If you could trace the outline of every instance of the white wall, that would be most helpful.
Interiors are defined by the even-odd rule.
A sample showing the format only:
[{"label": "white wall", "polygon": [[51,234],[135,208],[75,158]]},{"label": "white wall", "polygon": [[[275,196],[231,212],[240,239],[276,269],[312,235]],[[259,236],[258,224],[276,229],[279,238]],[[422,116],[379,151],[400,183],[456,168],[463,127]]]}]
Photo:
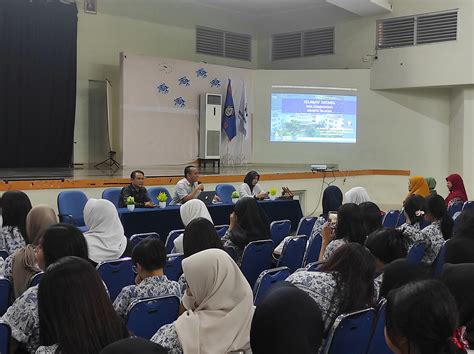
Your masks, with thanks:
[{"label": "white wall", "polygon": [[[373,91],[369,89],[370,77],[370,70],[283,70],[265,71],[261,70],[256,72],[256,90],[254,120],[253,163],[338,163],[340,170],[365,169],[370,168],[411,170],[413,175],[432,176],[442,181],[448,171],[450,96],[449,90],[434,90]],[[357,144],[290,143],[269,142],[270,128],[270,100],[271,86],[277,84],[357,88],[358,102]]]}]

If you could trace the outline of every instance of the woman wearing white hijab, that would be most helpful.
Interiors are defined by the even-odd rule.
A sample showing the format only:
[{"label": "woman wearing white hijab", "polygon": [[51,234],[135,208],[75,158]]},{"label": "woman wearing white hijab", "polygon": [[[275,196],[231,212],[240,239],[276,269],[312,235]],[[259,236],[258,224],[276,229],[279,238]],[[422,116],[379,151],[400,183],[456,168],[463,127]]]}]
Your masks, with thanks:
[{"label": "woman wearing white hijab", "polygon": [[126,250],[127,246],[127,239],[124,234],[124,230],[116,208],[110,201],[103,199],[95,199],[91,198],[87,202],[84,209],[84,221],[89,230],[83,234],[87,242],[89,254],[89,259],[96,264],[106,260],[112,260],[120,258]]},{"label": "woman wearing white hijab", "polygon": [[366,189],[362,187],[354,187],[345,193],[344,198],[344,203],[353,203],[358,205],[362,203],[370,201],[370,198]]},{"label": "woman wearing white hijab", "polygon": [[183,260],[182,266],[189,288],[182,301],[187,310],[174,323],[166,325],[160,328],[150,340],[163,346],[171,353],[213,354],[220,353],[227,353],[239,350],[250,351],[250,329],[254,311],[252,290],[237,265],[225,251],[217,249],[209,249],[197,253]]},{"label": "woman wearing white hijab", "polygon": [[[204,218],[208,220],[214,224],[214,223],[205,204],[201,200],[197,199],[193,199],[183,204],[180,208],[180,215],[183,223],[185,227],[193,220],[200,217]],[[184,234],[180,234],[174,241],[174,253],[184,253],[183,240]]]}]

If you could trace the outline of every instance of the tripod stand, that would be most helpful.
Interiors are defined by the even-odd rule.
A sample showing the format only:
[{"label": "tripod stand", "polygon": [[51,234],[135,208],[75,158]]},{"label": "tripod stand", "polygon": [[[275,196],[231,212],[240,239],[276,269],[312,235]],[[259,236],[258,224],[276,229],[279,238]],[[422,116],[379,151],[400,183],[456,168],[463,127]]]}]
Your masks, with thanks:
[{"label": "tripod stand", "polygon": [[103,161],[93,166],[97,168],[98,167],[101,165],[108,165],[111,169],[113,165],[114,166],[117,168],[120,168],[120,163],[117,162],[114,158],[114,157],[116,154],[116,152],[111,150],[108,153],[109,157]]}]

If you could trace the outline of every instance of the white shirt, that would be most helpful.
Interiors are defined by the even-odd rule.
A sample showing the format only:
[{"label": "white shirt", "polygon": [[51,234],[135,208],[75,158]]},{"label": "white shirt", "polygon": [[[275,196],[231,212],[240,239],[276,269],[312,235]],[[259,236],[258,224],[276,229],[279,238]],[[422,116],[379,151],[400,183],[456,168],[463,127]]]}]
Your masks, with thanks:
[{"label": "white shirt", "polygon": [[249,186],[245,183],[244,183],[240,185],[239,190],[239,198],[246,197],[253,197],[264,191],[263,190],[258,183],[254,186],[252,191],[251,191]]}]

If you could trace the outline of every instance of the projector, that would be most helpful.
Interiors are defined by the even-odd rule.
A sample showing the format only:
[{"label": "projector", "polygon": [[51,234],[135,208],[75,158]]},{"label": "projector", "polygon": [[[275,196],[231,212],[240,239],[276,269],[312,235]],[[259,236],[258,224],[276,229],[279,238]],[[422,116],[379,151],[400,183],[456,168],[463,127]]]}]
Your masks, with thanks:
[{"label": "projector", "polygon": [[315,165],[311,165],[311,171],[313,172],[315,171],[320,172],[333,171],[337,171],[338,169],[338,165],[336,164],[313,164]]}]

